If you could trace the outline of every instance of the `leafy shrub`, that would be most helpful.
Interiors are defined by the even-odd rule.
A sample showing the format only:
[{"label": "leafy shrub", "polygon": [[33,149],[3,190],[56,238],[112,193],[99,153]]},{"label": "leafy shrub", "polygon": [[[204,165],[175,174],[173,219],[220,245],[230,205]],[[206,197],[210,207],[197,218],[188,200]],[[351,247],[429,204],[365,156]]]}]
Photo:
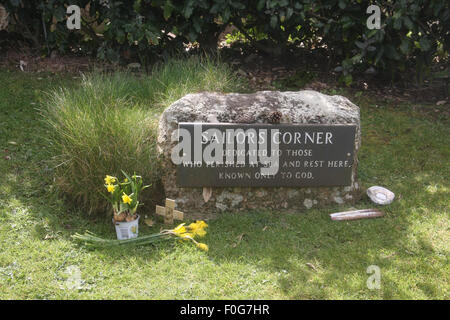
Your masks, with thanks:
[{"label": "leafy shrub", "polygon": [[[157,185],[159,178],[159,170],[156,147],[157,126],[160,112],[171,103],[188,93],[208,90],[225,92],[241,90],[240,83],[227,66],[219,62],[197,58],[186,60],[171,60],[167,63],[155,67],[151,75],[138,78],[128,74],[118,73],[111,75],[94,73],[84,77],[79,87],[54,91],[50,93],[43,112],[44,118],[49,127],[48,138],[51,155],[55,155],[53,161],[56,187],[69,199],[90,212],[105,210],[106,202],[100,193],[104,192],[103,181],[105,174],[120,175],[121,169],[139,173],[147,184]],[[152,188],[142,194],[144,204],[152,199]]]},{"label": "leafy shrub", "polygon": [[74,0],[70,2],[83,8],[82,31],[69,31],[65,25],[65,0],[37,1],[37,5],[30,1],[8,0],[5,6],[14,18],[17,31],[21,32],[36,45],[48,50],[53,50],[96,53],[100,58],[117,61],[122,60],[139,60],[146,65],[159,60],[172,52],[182,50],[185,43],[197,41],[204,48],[214,47],[221,31],[230,23],[234,25],[261,51],[276,55],[283,54],[288,43],[299,43],[310,48],[326,47],[334,58],[342,61],[340,68],[347,80],[351,73],[371,67],[395,73],[402,72],[408,65],[415,65],[420,75],[435,56],[440,53],[448,53],[450,45],[450,9],[448,0],[402,0],[398,1],[384,0],[374,1],[381,9],[381,30],[370,30],[366,27],[368,3],[360,0],[325,0],[321,1],[307,0],[251,0],[247,1],[231,0],[136,0],[132,2],[109,0],[90,1],[86,0]]},{"label": "leafy shrub", "polygon": [[[76,48],[81,47],[85,50],[91,49],[94,44],[86,37],[86,33],[69,31],[66,26],[66,9],[67,1],[60,0],[38,1],[6,0],[4,5],[9,13],[10,18],[9,31],[19,33],[34,46],[43,50],[48,53],[52,50],[58,50],[61,52],[68,52]],[[86,0],[73,0],[69,4],[76,4],[83,8],[87,6],[90,1]]]},{"label": "leafy shrub", "polygon": [[366,12],[368,4],[361,1],[325,1],[317,14],[323,20],[317,24],[324,44],[331,48],[335,56],[340,57],[342,63],[340,69],[344,76],[351,80],[350,74],[355,70],[363,71],[371,67],[394,74],[402,72],[409,66],[416,66],[417,75],[422,75],[435,56],[443,50],[449,51],[450,45],[450,10],[448,1],[427,1],[423,0],[381,1],[376,2],[381,9],[381,29],[375,29],[371,30],[366,27],[366,21],[369,16]]}]

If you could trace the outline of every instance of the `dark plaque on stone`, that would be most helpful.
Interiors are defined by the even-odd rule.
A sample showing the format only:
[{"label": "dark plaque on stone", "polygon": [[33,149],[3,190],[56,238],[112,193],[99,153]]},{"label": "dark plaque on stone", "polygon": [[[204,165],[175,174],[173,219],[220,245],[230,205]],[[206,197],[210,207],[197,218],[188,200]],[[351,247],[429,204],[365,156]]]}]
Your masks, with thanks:
[{"label": "dark plaque on stone", "polygon": [[351,185],[352,169],[354,156],[356,125],[338,124],[334,125],[322,124],[246,124],[224,123],[179,123],[179,138],[177,147],[174,152],[180,159],[177,164],[177,187],[296,187],[319,186],[346,186]]}]

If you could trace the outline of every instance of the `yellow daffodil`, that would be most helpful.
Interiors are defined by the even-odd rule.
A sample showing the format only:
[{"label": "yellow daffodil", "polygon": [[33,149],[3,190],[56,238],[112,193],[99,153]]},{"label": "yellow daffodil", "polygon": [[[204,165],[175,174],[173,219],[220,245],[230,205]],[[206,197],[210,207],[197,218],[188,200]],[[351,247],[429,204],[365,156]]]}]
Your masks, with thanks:
[{"label": "yellow daffodil", "polygon": [[206,231],[203,229],[206,228],[208,225],[203,221],[198,221],[194,223],[191,223],[188,227],[189,231],[193,233],[196,236],[202,237],[206,235]]},{"label": "yellow daffodil", "polygon": [[196,225],[197,224],[199,228],[203,228],[203,229],[208,227],[208,224],[201,220],[202,221],[196,221]]},{"label": "yellow daffodil", "polygon": [[192,240],[194,238],[194,234],[190,233],[182,233],[184,234],[180,235],[181,238],[186,241],[188,240]]},{"label": "yellow daffodil", "polygon": [[208,251],[209,249],[207,245],[203,243],[196,243],[196,246],[200,249],[204,251]]},{"label": "yellow daffodil", "polygon": [[123,203],[125,203],[131,205],[132,200],[129,196],[124,193],[123,194],[122,199]]},{"label": "yellow daffodil", "polygon": [[194,223],[190,223],[189,228],[194,231],[196,230],[203,229],[209,226],[203,221],[198,221]]},{"label": "yellow daffodil", "polygon": [[198,225],[195,223],[191,223],[188,227],[189,229],[195,231],[197,228],[198,230]]},{"label": "yellow daffodil", "polygon": [[108,175],[106,175],[106,177],[104,179],[105,183],[108,185],[112,184],[116,182],[116,178]]},{"label": "yellow daffodil", "polygon": [[194,233],[194,235],[200,237],[204,237],[206,235],[206,231],[203,229],[197,229]]},{"label": "yellow daffodil", "polygon": [[182,234],[187,232],[186,227],[184,227],[185,223],[182,223],[172,230],[173,232],[174,233],[179,236]]},{"label": "yellow daffodil", "polygon": [[197,230],[197,225],[193,223],[191,223],[187,228],[189,231],[194,232]]},{"label": "yellow daffodil", "polygon": [[108,184],[106,187],[108,192],[111,193],[113,193],[115,190],[115,186],[111,184]]}]

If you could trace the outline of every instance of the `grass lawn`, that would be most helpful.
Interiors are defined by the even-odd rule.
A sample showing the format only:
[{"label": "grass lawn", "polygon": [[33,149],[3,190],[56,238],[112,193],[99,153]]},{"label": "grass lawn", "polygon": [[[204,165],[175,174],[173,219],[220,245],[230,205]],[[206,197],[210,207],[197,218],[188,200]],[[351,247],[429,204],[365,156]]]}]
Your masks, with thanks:
[{"label": "grass lawn", "polygon": [[[48,90],[57,86],[74,87],[79,85],[81,79],[73,77],[0,71],[0,259],[0,299],[309,299],[449,299],[450,275],[449,253],[450,235],[449,231],[450,131],[447,119],[434,119],[406,105],[391,105],[361,96],[348,98],[361,106],[362,146],[359,156],[359,176],[363,186],[382,185],[394,191],[397,197],[393,204],[382,208],[386,213],[385,218],[344,222],[331,221],[327,214],[349,208],[345,206],[287,214],[271,211],[228,214],[209,222],[209,233],[204,241],[209,245],[209,252],[200,251],[189,243],[165,242],[157,247],[122,248],[91,250],[79,246],[69,237],[76,232],[82,233],[87,229],[104,237],[115,238],[113,226],[107,217],[89,218],[57,197],[45,151],[49,147],[42,118],[37,108]],[[381,289],[369,290],[366,284],[369,275],[366,271],[371,264],[381,269]],[[67,289],[67,280],[77,275],[79,269],[81,281],[76,289]],[[151,228],[141,225],[140,234],[146,234],[159,230],[160,224]],[[365,198],[355,207],[366,208],[374,206]]]}]

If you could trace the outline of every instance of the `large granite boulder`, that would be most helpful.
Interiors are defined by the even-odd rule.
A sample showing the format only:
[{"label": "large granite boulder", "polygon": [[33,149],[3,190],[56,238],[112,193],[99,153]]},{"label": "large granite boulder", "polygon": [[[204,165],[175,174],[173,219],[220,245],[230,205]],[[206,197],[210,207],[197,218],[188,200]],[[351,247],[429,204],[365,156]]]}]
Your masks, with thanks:
[{"label": "large granite boulder", "polygon": [[[167,197],[176,200],[178,210],[184,211],[188,218],[204,218],[213,217],[223,212],[254,209],[305,210],[331,204],[353,203],[361,195],[357,178],[357,153],[360,146],[360,118],[359,107],[342,96],[331,96],[308,90],[296,92],[263,91],[250,94],[239,94],[235,93],[225,94],[205,92],[194,94],[189,94],[175,102],[163,112],[159,124],[158,149],[160,154],[163,172],[162,179]],[[282,114],[281,123],[316,124],[351,124],[356,126],[354,157],[350,185],[339,187],[260,187],[256,188],[244,187],[220,188],[212,186],[212,193],[209,200],[205,202],[202,188],[180,188],[176,186],[176,167],[171,160],[171,150],[178,143],[171,140],[172,132],[177,129],[180,122],[238,123],[268,123],[268,114],[277,110]]]}]

